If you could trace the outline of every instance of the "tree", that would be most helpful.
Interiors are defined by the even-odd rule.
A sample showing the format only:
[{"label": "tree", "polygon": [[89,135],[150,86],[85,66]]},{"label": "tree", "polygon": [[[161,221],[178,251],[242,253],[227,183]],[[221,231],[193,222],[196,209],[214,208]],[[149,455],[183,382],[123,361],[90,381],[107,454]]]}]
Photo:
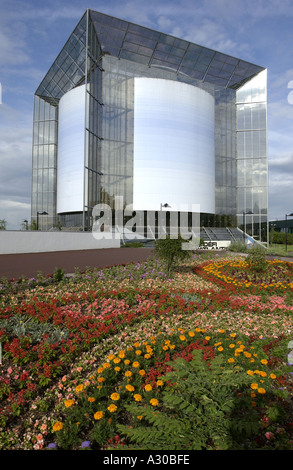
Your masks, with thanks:
[{"label": "tree", "polygon": [[6,230],[7,221],[4,219],[0,219],[0,230]]},{"label": "tree", "polygon": [[183,261],[191,257],[191,250],[182,250],[182,243],[186,242],[186,240],[183,240],[181,236],[175,239],[170,238],[168,235],[165,239],[158,239],[155,243],[155,252],[159,259],[165,264],[166,268],[166,273],[169,278],[171,276],[178,262]]}]

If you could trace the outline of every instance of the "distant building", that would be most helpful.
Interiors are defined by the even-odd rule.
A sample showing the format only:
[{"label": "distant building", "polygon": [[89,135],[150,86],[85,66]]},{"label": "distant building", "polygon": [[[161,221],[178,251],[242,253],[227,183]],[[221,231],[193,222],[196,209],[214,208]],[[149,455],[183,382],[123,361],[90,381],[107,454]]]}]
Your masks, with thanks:
[{"label": "distant building", "polygon": [[98,203],[106,203],[113,207],[115,196],[122,196],[124,205],[133,204],[133,210],[158,212],[165,202],[171,212],[183,204],[192,212],[192,204],[200,204],[201,224],[212,226],[214,220],[221,221],[220,225],[242,225],[244,219],[251,229],[249,234],[261,237],[261,226],[267,225],[268,199],[267,118],[267,72],[265,68],[184,40],[91,10],[87,10],[35,92],[32,179],[32,219],[45,212],[39,219],[39,228],[46,229],[58,225],[90,231],[92,223],[92,208]]}]

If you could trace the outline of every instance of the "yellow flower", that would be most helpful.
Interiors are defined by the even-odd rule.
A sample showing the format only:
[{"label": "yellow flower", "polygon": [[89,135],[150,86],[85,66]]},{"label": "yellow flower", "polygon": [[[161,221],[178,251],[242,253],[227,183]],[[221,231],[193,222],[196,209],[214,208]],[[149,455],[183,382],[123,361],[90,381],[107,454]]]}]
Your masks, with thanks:
[{"label": "yellow flower", "polygon": [[117,406],[113,404],[111,404],[111,406],[110,404],[108,408],[107,408],[111,413],[116,411],[117,410]]},{"label": "yellow flower", "polygon": [[62,430],[63,426],[63,424],[59,421],[55,423],[53,427],[53,431],[58,431]]},{"label": "yellow flower", "polygon": [[136,362],[133,362],[132,366],[133,364],[133,367],[138,368],[140,365],[138,361],[134,361]]},{"label": "yellow flower", "polygon": [[104,363],[102,367],[105,369],[106,369],[111,367],[110,363],[106,362],[107,363]]},{"label": "yellow flower", "polygon": [[125,374],[126,377],[131,377],[132,376],[132,372],[130,371],[126,371]]},{"label": "yellow flower", "polygon": [[98,372],[99,374],[104,372],[104,368],[103,367],[99,367],[101,368],[98,368]]},{"label": "yellow flower", "polygon": [[212,337],[206,336],[205,339],[207,341],[209,341],[211,338]]},{"label": "yellow flower", "polygon": [[95,420],[99,420],[103,418],[104,415],[103,411],[99,411],[94,414],[94,418]]},{"label": "yellow flower", "polygon": [[181,341],[185,341],[186,339],[187,338],[183,335],[180,335],[179,338]]},{"label": "yellow flower", "polygon": [[148,353],[143,356],[147,359],[148,359],[152,356]]},{"label": "yellow flower", "polygon": [[120,363],[121,359],[120,358],[116,358],[112,361],[116,364]]},{"label": "yellow flower", "polygon": [[125,365],[129,365],[130,364],[130,360],[129,359],[125,359],[127,360],[124,360]]},{"label": "yellow flower", "polygon": [[260,362],[265,365],[269,364],[267,363],[269,362],[265,359],[262,359]]},{"label": "yellow flower", "polygon": [[252,383],[251,386],[251,388],[255,390],[258,389],[258,384],[256,383]]},{"label": "yellow flower", "polygon": [[105,378],[103,377],[98,377],[97,381],[100,383],[105,381]]},{"label": "yellow flower", "polygon": [[117,401],[120,399],[120,395],[117,393],[112,393],[110,397],[112,400]]},{"label": "yellow flower", "polygon": [[80,385],[78,385],[75,389],[76,392],[78,393],[82,391],[83,391],[84,387],[81,383]]},{"label": "yellow flower", "polygon": [[120,351],[118,355],[120,359],[121,357],[121,359],[125,358],[125,351],[121,350],[123,351]]},{"label": "yellow flower", "polygon": [[163,386],[164,384],[165,383],[161,380],[158,380],[156,383],[157,386]]},{"label": "yellow flower", "polygon": [[158,400],[153,398],[153,399],[150,400],[150,404],[153,406],[158,406],[158,402],[159,404]]},{"label": "yellow flower", "polygon": [[145,387],[146,392],[147,391],[151,391],[152,390],[152,386],[149,384],[148,383]]},{"label": "yellow flower", "polygon": [[229,348],[233,349],[235,346],[235,344],[231,344],[230,343]]},{"label": "yellow flower", "polygon": [[137,416],[137,419],[142,420],[143,418],[142,414],[141,416]]},{"label": "yellow flower", "polygon": [[134,394],[133,396],[136,402],[137,401],[141,401],[142,400],[142,396],[139,394]]},{"label": "yellow flower", "polygon": [[66,408],[67,407],[71,407],[75,402],[75,400],[73,399],[69,399],[64,402]]},{"label": "yellow flower", "polygon": [[191,331],[187,334],[191,337],[194,337],[195,335],[196,334],[192,331]]},{"label": "yellow flower", "polygon": [[134,391],[134,387],[132,385],[128,384],[127,384],[125,388],[127,391]]},{"label": "yellow flower", "polygon": [[254,374],[255,373],[251,370],[248,370],[247,373],[248,375],[253,376]]},{"label": "yellow flower", "polygon": [[233,363],[236,361],[232,358],[229,358],[228,361],[229,363]]},{"label": "yellow flower", "polygon": [[140,375],[143,376],[146,374],[145,370],[141,369],[139,372]]},{"label": "yellow flower", "polygon": [[276,379],[276,375],[272,373],[271,373],[269,377],[272,379]]},{"label": "yellow flower", "polygon": [[113,360],[115,357],[115,355],[114,354],[110,354],[108,357],[109,360]]},{"label": "yellow flower", "polygon": [[141,350],[137,350],[135,351],[136,355],[141,355],[142,353],[142,351]]},{"label": "yellow flower", "polygon": [[95,398],[93,397],[88,397],[88,401],[92,403],[93,402],[95,402]]},{"label": "yellow flower", "polygon": [[113,369],[117,372],[118,372],[122,369],[120,367],[116,367]]},{"label": "yellow flower", "polygon": [[218,351],[222,352],[223,351],[223,347],[221,346],[219,346],[218,349]]},{"label": "yellow flower", "polygon": [[263,388],[258,388],[258,393],[263,394],[267,393],[265,392],[267,391]]}]

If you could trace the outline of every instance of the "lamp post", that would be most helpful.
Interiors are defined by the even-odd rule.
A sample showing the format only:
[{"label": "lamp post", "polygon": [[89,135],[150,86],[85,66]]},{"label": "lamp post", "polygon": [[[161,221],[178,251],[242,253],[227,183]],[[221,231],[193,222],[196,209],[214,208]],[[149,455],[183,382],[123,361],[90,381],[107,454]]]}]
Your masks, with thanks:
[{"label": "lamp post", "polygon": [[289,214],[287,214],[285,215],[286,223],[285,232],[286,230],[286,253],[287,251],[287,235],[288,231],[287,222],[287,217],[292,217],[293,215],[293,213]]},{"label": "lamp post", "polygon": [[243,211],[243,240],[245,244],[245,240],[246,226],[246,215],[250,214],[254,214],[253,213],[252,211]]},{"label": "lamp post", "polygon": [[37,212],[37,231],[39,227],[39,215],[47,215],[49,214],[45,211],[41,212]]}]

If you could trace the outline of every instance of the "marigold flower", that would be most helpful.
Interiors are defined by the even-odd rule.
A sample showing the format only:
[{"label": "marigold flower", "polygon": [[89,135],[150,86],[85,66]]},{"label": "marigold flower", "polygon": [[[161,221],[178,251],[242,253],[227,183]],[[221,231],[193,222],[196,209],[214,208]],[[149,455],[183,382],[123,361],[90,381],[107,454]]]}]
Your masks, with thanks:
[{"label": "marigold flower", "polygon": [[187,338],[183,335],[180,335],[179,338],[181,341],[185,341],[186,339]]},{"label": "marigold flower", "polygon": [[131,377],[132,376],[132,372],[130,371],[126,371],[125,374],[126,377]]},{"label": "marigold flower", "polygon": [[111,404],[111,406],[110,404],[108,408],[107,408],[111,413],[116,411],[117,410],[117,406],[113,404]]},{"label": "marigold flower", "polygon": [[120,359],[121,357],[121,359],[125,358],[125,351],[123,350],[121,351],[120,351],[118,355]]},{"label": "marigold flower", "polygon": [[251,386],[252,389],[254,390],[258,389],[258,384],[256,383],[252,383]]},{"label": "marigold flower", "polygon": [[114,368],[115,371],[118,372],[122,369],[121,368],[117,366],[117,367]]},{"label": "marigold flower", "polygon": [[114,359],[115,357],[115,355],[114,354],[110,354],[108,357],[108,358],[110,361]]},{"label": "marigold flower", "polygon": [[136,355],[141,355],[142,353],[142,351],[141,350],[137,350],[135,351]]},{"label": "marigold flower", "polygon": [[263,394],[267,393],[265,392],[267,391],[263,388],[258,388],[258,393]]},{"label": "marigold flower", "polygon": [[148,383],[145,387],[146,392],[147,391],[151,391],[152,390],[152,386],[149,384]]},{"label": "marigold flower", "polygon": [[188,332],[188,334],[190,337],[194,337],[195,335],[196,334],[192,331]]},{"label": "marigold flower", "polygon": [[236,361],[232,358],[229,358],[228,361],[229,363],[233,363]]},{"label": "marigold flower", "polygon": [[276,379],[276,375],[272,373],[271,373],[269,377],[272,379]]},{"label": "marigold flower", "polygon": [[121,362],[121,359],[119,358],[115,358],[113,361],[113,363],[117,364]]},{"label": "marigold flower", "polygon": [[269,364],[267,363],[269,362],[265,359],[262,359],[260,362],[265,365]]},{"label": "marigold flower", "polygon": [[128,384],[127,384],[125,388],[127,391],[134,391],[134,387],[132,385]]},{"label": "marigold flower", "polygon": [[93,397],[88,397],[88,401],[92,403],[93,402],[95,402],[95,398]]},{"label": "marigold flower", "polygon": [[139,372],[140,375],[143,376],[146,374],[145,370],[141,369]]},{"label": "marigold flower", "polygon": [[98,377],[97,381],[100,383],[105,381],[105,378],[103,377]]},{"label": "marigold flower", "polygon": [[103,418],[104,415],[103,411],[99,411],[94,414],[94,418],[95,420],[99,420]]},{"label": "marigold flower", "polygon": [[112,393],[110,397],[112,400],[117,401],[120,399],[120,395],[119,394],[115,392],[116,393]]},{"label": "marigold flower", "polygon": [[163,381],[159,379],[156,383],[157,386],[163,386],[164,384],[164,382]]},{"label": "marigold flower", "polygon": [[223,351],[223,347],[221,346],[219,346],[218,349],[218,351],[222,352]]},{"label": "marigold flower", "polygon": [[75,389],[76,392],[78,393],[82,391],[83,391],[84,387],[81,383],[80,385],[78,385]]},{"label": "marigold flower", "polygon": [[142,396],[139,394],[134,394],[133,396],[136,402],[137,401],[141,401],[142,400]]},{"label": "marigold flower", "polygon": [[133,364],[133,367],[138,368],[140,365],[138,361],[134,361],[136,362],[133,362],[132,366]]},{"label": "marigold flower", "polygon": [[250,370],[248,370],[247,373],[248,375],[253,376],[254,375],[254,371]]},{"label": "marigold flower", "polygon": [[75,400],[73,399],[69,399],[64,402],[65,407],[71,407],[73,404],[74,406]]},{"label": "marigold flower", "polygon": [[158,400],[153,398],[153,399],[150,400],[150,404],[153,406],[158,406],[158,402],[159,404]]},{"label": "marigold flower", "polygon": [[124,360],[124,364],[127,365],[131,364],[130,363],[130,361],[131,360],[128,359]]},{"label": "marigold flower", "polygon": [[62,430],[63,426],[63,424],[59,421],[55,423],[53,427],[53,431],[58,431]]}]

